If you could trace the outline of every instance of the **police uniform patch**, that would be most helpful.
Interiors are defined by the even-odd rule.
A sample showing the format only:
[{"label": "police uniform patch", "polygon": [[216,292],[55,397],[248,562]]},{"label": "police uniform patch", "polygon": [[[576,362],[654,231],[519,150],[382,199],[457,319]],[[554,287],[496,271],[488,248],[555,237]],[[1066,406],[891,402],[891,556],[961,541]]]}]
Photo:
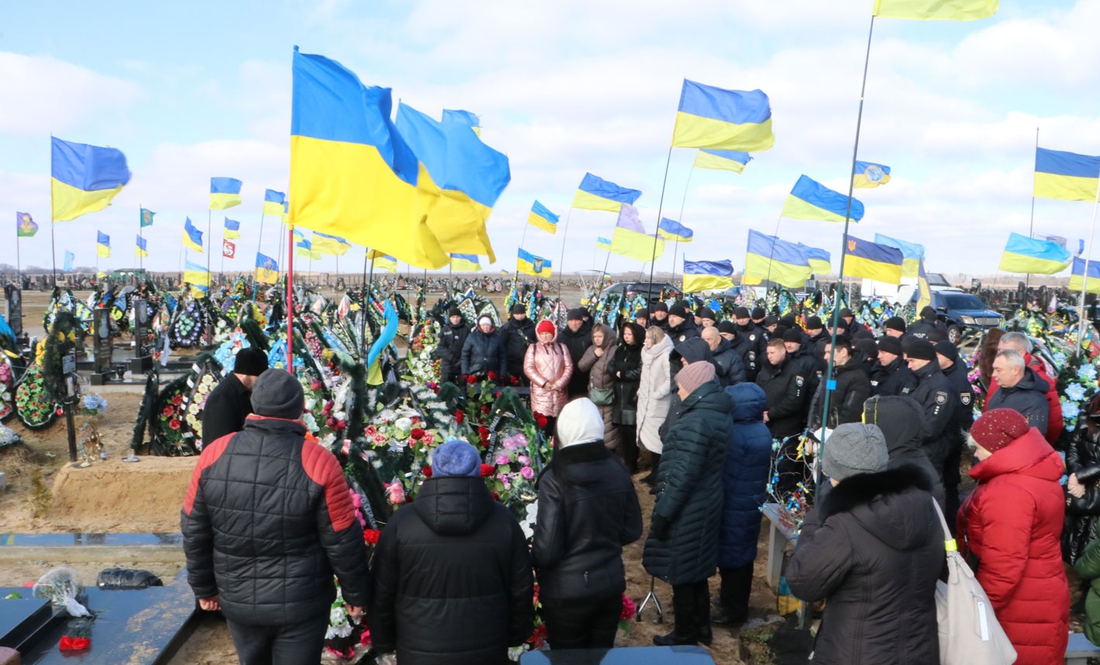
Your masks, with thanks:
[{"label": "police uniform patch", "polygon": [[902,388],[901,395],[905,395],[909,394],[910,390],[908,387]]},{"label": "police uniform patch", "polygon": [[938,405],[943,405],[947,403],[948,399],[948,393],[943,391],[937,391],[935,394],[935,403]]},{"label": "police uniform patch", "polygon": [[968,393],[964,393],[960,395],[961,401],[963,405],[970,405],[971,401],[971,395]]},{"label": "police uniform patch", "polygon": [[749,339],[751,341],[755,341],[756,337],[756,334],[750,334]]},{"label": "police uniform patch", "polygon": [[795,379],[796,385],[801,388],[804,384],[804,378],[801,376],[796,376]]}]

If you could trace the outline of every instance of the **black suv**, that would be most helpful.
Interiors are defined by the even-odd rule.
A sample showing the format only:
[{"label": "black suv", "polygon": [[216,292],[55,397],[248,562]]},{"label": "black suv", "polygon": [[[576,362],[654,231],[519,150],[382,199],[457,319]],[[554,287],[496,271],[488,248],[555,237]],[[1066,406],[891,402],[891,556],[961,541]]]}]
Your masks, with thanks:
[{"label": "black suv", "polygon": [[638,282],[623,282],[615,283],[607,287],[600,292],[600,297],[605,298],[611,295],[622,295],[628,298],[632,298],[637,294],[645,295],[649,302],[657,302],[661,300],[663,293],[665,298],[682,298],[682,292],[672,284],[661,282],[652,282],[640,281]]}]

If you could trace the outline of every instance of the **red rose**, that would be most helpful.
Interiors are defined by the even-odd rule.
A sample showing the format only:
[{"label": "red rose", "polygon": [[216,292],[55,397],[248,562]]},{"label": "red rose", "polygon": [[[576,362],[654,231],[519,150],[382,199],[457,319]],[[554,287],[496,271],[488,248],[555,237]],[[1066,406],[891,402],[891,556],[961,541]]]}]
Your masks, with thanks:
[{"label": "red rose", "polygon": [[162,411],[162,415],[165,417],[169,417],[174,414],[174,409],[170,406],[165,406],[164,410]]},{"label": "red rose", "polygon": [[422,473],[425,477],[426,478],[431,478],[432,476],[432,467],[430,466],[425,466],[423,467],[422,468]]},{"label": "red rose", "polygon": [[174,430],[180,429],[181,424],[179,420],[175,418],[172,418],[169,423],[170,428]]},{"label": "red rose", "polygon": [[489,436],[489,429],[485,426],[478,426],[478,433],[479,437],[483,442],[488,440]]},{"label": "red rose", "polygon": [[468,376],[467,378],[467,382],[470,386],[471,385],[475,384],[477,380],[475,376]]},{"label": "red rose", "polygon": [[377,544],[380,536],[381,532],[380,530],[372,529],[365,529],[364,532],[364,539],[367,544],[372,545]]},{"label": "red rose", "polygon": [[517,377],[513,376],[511,377],[510,378],[510,384],[514,386],[519,385],[519,381]]},{"label": "red rose", "polygon": [[545,428],[548,423],[548,419],[544,416],[540,414],[536,414],[536,420],[537,426],[541,428]]},{"label": "red rose", "polygon": [[346,420],[342,419],[341,419],[336,422],[336,429],[340,429],[341,430],[346,428],[347,424]]},{"label": "red rose", "polygon": [[59,649],[62,651],[79,651],[87,649],[91,646],[90,639],[78,637],[74,638],[66,635],[62,637],[59,642]]},{"label": "red rose", "polygon": [[480,464],[480,477],[486,477],[491,476],[495,471],[496,467],[494,465],[486,464]]},{"label": "red rose", "polygon": [[183,399],[181,395],[178,394],[173,396],[171,400],[173,405],[179,405],[181,404]]},{"label": "red rose", "polygon": [[499,499],[499,495],[495,492],[491,492],[491,494],[493,501],[498,501]]},{"label": "red rose", "polygon": [[481,407],[482,414],[483,413],[488,414],[490,411],[490,405],[486,404]]},{"label": "red rose", "polygon": [[497,376],[495,372],[491,371],[489,371],[487,375],[489,380],[491,381],[496,380]]},{"label": "red rose", "polygon": [[464,420],[464,412],[460,410],[455,413],[455,419],[458,424],[462,424]]},{"label": "red rose", "polygon": [[419,428],[413,428],[410,433],[410,439],[418,441],[423,439],[425,433],[423,429]]},{"label": "red rose", "polygon": [[333,418],[330,417],[326,419],[326,425],[330,428],[335,428],[336,424],[337,421]]}]

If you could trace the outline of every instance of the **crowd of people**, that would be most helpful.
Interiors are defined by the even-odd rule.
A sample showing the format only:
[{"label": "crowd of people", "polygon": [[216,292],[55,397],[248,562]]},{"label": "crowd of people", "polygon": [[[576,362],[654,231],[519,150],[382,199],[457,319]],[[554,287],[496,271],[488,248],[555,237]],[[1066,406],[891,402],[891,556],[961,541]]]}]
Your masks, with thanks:
[{"label": "crowd of people", "polygon": [[[1062,564],[1067,497],[1100,514],[1100,420],[1092,418],[1072,437],[1071,474],[1063,491],[1064,464],[1050,444],[1063,434],[1059,402],[1048,370],[1021,332],[993,336],[986,412],[974,421],[974,396],[965,362],[930,307],[913,324],[891,317],[878,337],[844,308],[834,320],[771,316],[762,309],[735,308],[729,320],[680,302],[655,304],[612,329],[578,306],[560,331],[550,320],[531,322],[518,304],[498,331],[486,315],[470,325],[455,308],[441,332],[438,353],[443,381],[492,380],[530,388],[530,403],[555,445],[552,460],[538,479],[537,520],[530,547],[517,522],[480,481],[480,453],[466,442],[449,441],[433,452],[432,472],[414,502],[399,509],[383,529],[368,570],[362,532],[334,456],[304,442],[301,388],[293,377],[245,359],[225,390],[235,400],[252,391],[237,431],[214,426],[193,476],[181,518],[191,584],[204,609],[222,609],[243,663],[314,662],[334,594],[333,573],[352,615],[368,614],[373,647],[406,663],[499,663],[532,633],[534,578],[551,649],[612,648],[626,585],[622,549],[645,535],[644,570],[672,586],[674,628],[653,640],[656,645],[711,644],[714,627],[738,627],[748,619],[762,505],[769,490],[780,496],[815,490],[785,575],[794,596],[825,607],[814,650],[814,662],[938,663],[935,589],[945,570],[945,540],[955,539],[988,596],[994,612],[1025,665],[1060,662],[1068,639],[1069,588]],[[1088,603],[1098,611],[1091,629],[1100,637],[1100,545],[1089,544],[1098,526],[1094,517],[1076,522],[1070,558],[1082,579],[1097,579]],[[960,461],[969,450],[975,454],[969,474],[978,486],[960,504]],[[816,470],[802,453],[807,433],[822,439]],[[634,478],[655,497],[651,515],[642,515]],[[718,574],[720,592],[712,604],[709,580]]]}]

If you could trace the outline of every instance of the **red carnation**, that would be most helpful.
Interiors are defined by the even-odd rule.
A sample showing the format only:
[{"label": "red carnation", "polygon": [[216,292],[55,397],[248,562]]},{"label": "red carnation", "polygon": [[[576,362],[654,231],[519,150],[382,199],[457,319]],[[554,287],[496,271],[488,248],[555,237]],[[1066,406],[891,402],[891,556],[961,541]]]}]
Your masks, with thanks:
[{"label": "red carnation", "polygon": [[175,418],[170,420],[169,425],[171,429],[176,430],[180,429],[181,424],[179,420]]},{"label": "red carnation", "polygon": [[455,419],[458,424],[462,424],[464,420],[464,412],[460,410],[455,412]]},{"label": "red carnation", "polygon": [[419,428],[413,428],[410,433],[410,439],[418,441],[423,439],[425,433],[423,429]]},{"label": "red carnation", "polygon": [[432,478],[432,466],[424,466],[421,471],[425,478]]},{"label": "red carnation", "polygon": [[487,375],[488,379],[492,381],[496,380],[497,376],[495,372],[491,371],[489,371]]},{"label": "red carnation", "polygon": [[548,419],[544,416],[540,414],[536,414],[535,419],[536,417],[536,422],[538,427],[542,428],[546,427],[548,423]]},{"label": "red carnation", "polygon": [[478,433],[479,437],[483,442],[488,440],[489,436],[489,429],[485,426],[478,426]]},{"label": "red carnation", "polygon": [[471,385],[475,384],[477,380],[476,377],[471,375],[467,377],[467,381],[469,385]]},{"label": "red carnation", "polygon": [[364,538],[365,542],[369,545],[373,545],[377,543],[379,539],[381,532],[380,530],[372,529],[365,529],[364,532]]},{"label": "red carnation", "polygon": [[495,471],[496,467],[494,465],[486,464],[480,464],[480,477],[486,477],[491,476]]}]

